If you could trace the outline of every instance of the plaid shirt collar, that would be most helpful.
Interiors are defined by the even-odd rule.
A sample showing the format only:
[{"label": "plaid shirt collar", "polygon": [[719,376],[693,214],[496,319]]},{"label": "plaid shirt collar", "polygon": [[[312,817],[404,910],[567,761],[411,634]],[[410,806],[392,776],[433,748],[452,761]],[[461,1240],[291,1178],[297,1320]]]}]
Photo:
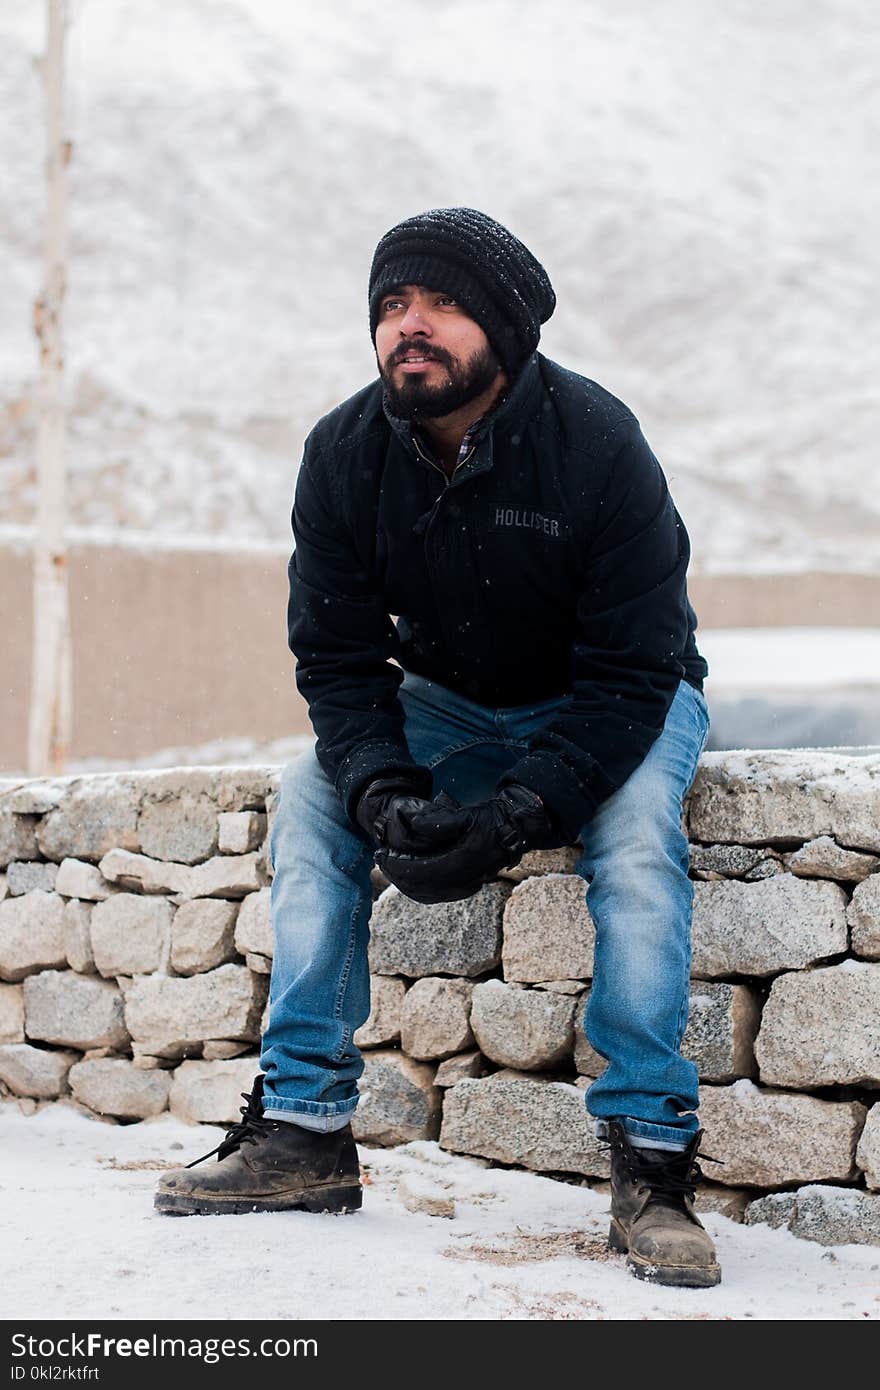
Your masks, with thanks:
[{"label": "plaid shirt collar", "polygon": [[465,459],[473,444],[474,437],[485,422],[503,402],[506,396],[506,392],[496,400],[491,409],[478,418],[469,425],[462,439],[455,462],[451,467],[442,463],[437,457],[425,433],[413,426],[413,434],[418,440],[419,445],[425,454],[434,462],[450,474]]}]

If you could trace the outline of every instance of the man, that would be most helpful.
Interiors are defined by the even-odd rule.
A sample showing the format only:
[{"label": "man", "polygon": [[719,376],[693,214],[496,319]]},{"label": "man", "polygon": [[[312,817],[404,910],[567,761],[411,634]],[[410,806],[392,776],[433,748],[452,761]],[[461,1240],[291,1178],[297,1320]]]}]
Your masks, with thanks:
[{"label": "man", "polygon": [[352,1036],[369,1015],[368,932],[373,858],[403,893],[422,903],[467,898],[528,850],[583,843],[577,870],[586,881],[596,932],[595,972],[585,1024],[588,1039],[609,1065],[587,1092],[587,1106],[612,1158],[612,1241],[640,1277],[676,1284],[711,1285],[720,1278],[712,1242],[693,1212],[699,1138],[696,1069],[680,1052],[688,1006],[692,889],[680,813],[710,728],[693,612],[685,590],[690,543],[659,466],[629,408],[601,387],[538,353],[540,326],[553,312],[556,298],[543,266],[509,230],[473,208],[437,209],[402,222],[381,238],[371,266],[368,306],[380,377],[318,422],[306,441],[293,509],[294,552],[290,564],[289,642],[317,737],[316,748],[285,767],[272,839],[275,952],[260,1077],[210,1169],[174,1171],[161,1181],[155,1205],[166,1213],[355,1209],[362,1200],[350,1123],[363,1064]]}]

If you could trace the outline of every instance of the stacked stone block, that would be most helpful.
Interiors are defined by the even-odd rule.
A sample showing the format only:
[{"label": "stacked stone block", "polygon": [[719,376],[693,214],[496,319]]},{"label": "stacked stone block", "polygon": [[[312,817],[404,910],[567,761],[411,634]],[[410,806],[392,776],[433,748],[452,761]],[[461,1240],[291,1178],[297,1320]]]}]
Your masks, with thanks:
[{"label": "stacked stone block", "polygon": [[[277,806],[280,768],[207,768],[0,783],[0,1094],[29,1108],[61,1099],[104,1118],[128,1122],[170,1111],[192,1121],[233,1123],[257,1071],[273,952],[270,829]],[[700,1071],[703,1150],[717,1160],[705,1204],[750,1221],[767,1221],[820,1241],[880,1239],[880,757],[796,750],[705,754],[685,809],[695,893],[691,1001],[683,1050]],[[608,1179],[608,1162],[585,1113],[584,1092],[605,1064],[584,1036],[583,1020],[592,980],[595,938],[587,885],[576,873],[577,847],[531,854],[467,901],[426,907],[408,900],[375,871],[370,953],[373,1011],[355,1038],[366,1059],[354,1131],[361,1143],[396,1144],[428,1137],[450,1150],[593,1183]]]}]

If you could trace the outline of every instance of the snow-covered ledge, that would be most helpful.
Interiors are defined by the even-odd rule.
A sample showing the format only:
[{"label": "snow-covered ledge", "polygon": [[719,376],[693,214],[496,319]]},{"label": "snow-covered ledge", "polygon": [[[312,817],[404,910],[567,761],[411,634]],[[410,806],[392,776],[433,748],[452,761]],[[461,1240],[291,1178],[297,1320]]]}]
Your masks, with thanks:
[{"label": "snow-covered ledge", "polygon": [[[282,769],[222,766],[0,782],[0,1105],[73,1104],[102,1117],[132,1122],[169,1109],[190,1121],[232,1122],[257,1070],[272,951],[268,838]],[[703,1150],[720,1161],[703,1201],[740,1219],[768,1221],[825,1242],[880,1240],[880,757],[841,749],[705,753],[686,810],[695,892],[691,1013],[684,1048],[700,1070]],[[357,1036],[367,1064],[354,1130],[361,1143],[385,1145],[437,1137],[445,1149],[595,1183],[607,1178],[607,1159],[590,1134],[581,1093],[603,1065],[584,1040],[580,1024],[592,974],[593,929],[572,850],[536,853],[467,902],[427,907],[410,902],[375,874],[371,953],[373,1012]]]}]

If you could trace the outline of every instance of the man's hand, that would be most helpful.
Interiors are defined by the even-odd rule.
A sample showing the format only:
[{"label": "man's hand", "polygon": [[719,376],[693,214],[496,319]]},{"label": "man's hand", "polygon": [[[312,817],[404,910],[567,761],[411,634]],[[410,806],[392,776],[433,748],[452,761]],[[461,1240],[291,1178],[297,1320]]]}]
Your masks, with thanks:
[{"label": "man's hand", "polygon": [[361,794],[355,810],[355,817],[361,828],[375,844],[399,852],[420,853],[449,844],[457,832],[453,829],[444,836],[433,830],[429,816],[416,830],[412,825],[412,820],[421,813],[430,812],[433,802],[415,794],[415,781],[399,774],[391,774],[386,777],[374,779]]},{"label": "man's hand", "polygon": [[411,834],[433,836],[435,847],[445,841],[448,847],[430,851],[383,849],[376,854],[376,862],[388,879],[408,896],[422,903],[453,901],[472,896],[485,883],[496,877],[499,870],[517,863],[527,850],[562,842],[554,833],[552,822],[539,796],[529,789],[513,783],[501,789],[495,796],[474,806],[460,807],[444,793],[410,817]]}]

